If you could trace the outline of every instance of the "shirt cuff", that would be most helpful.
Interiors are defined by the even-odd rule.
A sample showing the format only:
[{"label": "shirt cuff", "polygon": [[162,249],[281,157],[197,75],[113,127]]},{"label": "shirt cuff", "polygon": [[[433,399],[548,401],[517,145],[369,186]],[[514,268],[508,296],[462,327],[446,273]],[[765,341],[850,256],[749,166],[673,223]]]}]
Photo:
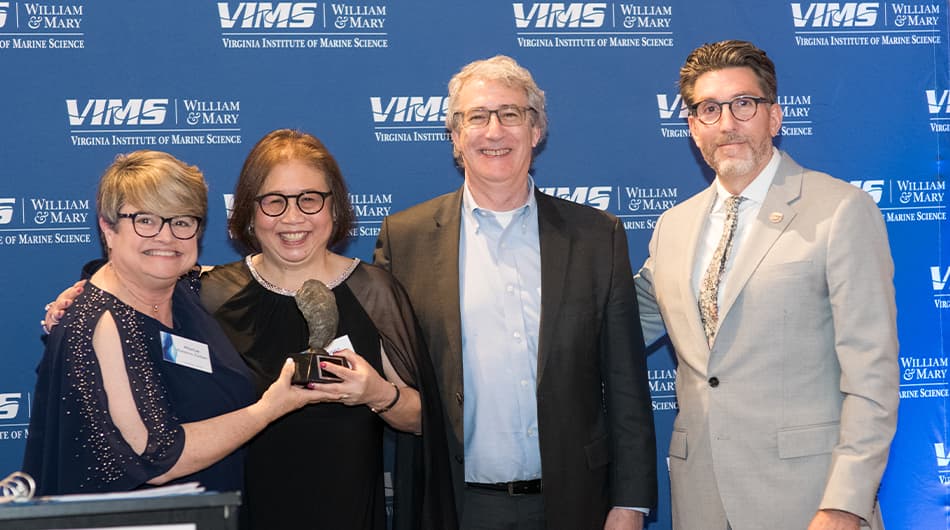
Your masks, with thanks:
[{"label": "shirt cuff", "polygon": [[635,507],[615,506],[614,508],[637,511],[643,513],[647,517],[650,513],[650,508]]}]

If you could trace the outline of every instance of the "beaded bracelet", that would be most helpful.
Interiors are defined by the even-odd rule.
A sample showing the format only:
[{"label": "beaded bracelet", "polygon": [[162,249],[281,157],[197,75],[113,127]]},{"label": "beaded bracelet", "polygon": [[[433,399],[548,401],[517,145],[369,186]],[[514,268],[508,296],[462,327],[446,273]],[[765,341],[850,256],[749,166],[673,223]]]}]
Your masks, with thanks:
[{"label": "beaded bracelet", "polygon": [[380,414],[385,413],[391,410],[396,404],[400,398],[400,390],[398,386],[394,383],[390,382],[396,392],[395,396],[389,404],[382,408],[378,409],[374,407],[370,407],[371,411],[376,414]]}]

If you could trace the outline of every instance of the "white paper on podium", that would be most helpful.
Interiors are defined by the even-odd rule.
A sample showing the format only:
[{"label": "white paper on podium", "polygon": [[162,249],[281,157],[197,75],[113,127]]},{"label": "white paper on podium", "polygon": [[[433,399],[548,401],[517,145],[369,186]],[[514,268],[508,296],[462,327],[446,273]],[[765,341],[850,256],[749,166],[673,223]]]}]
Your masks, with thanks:
[{"label": "white paper on podium", "polygon": [[[194,523],[176,523],[172,524],[150,524],[130,526],[110,526],[108,530],[198,530],[198,526]],[[102,530],[101,527],[95,527],[93,528],[58,528],[54,530]]]},{"label": "white paper on podium", "polygon": [[[145,498],[187,494],[204,492],[205,488],[197,482],[186,483],[124,492],[119,492],[88,494],[72,494],[43,497],[37,500],[52,502],[68,502],[102,500]],[[161,528],[165,530],[165,526],[157,527],[149,526],[133,528]],[[177,526],[171,525],[168,530],[179,530]],[[193,526],[184,525],[181,529],[194,528]]]}]

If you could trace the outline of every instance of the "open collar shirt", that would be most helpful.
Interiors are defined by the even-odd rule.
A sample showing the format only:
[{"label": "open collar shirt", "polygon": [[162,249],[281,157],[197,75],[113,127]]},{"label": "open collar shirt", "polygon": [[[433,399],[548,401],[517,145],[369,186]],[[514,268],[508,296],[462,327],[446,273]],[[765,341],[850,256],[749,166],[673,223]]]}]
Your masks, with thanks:
[{"label": "open collar shirt", "polygon": [[537,204],[533,193],[534,181],[529,177],[527,202],[520,207],[507,212],[495,212],[478,206],[466,184],[463,192],[459,260],[463,377],[465,398],[463,403],[465,482],[492,483],[541,478],[541,472],[536,395],[541,297],[541,266]]}]

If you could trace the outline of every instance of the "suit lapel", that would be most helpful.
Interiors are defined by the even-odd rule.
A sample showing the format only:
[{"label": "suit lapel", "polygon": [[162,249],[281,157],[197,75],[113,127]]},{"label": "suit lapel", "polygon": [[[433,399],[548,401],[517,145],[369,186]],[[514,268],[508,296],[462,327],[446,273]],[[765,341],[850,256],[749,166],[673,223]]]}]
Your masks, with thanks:
[{"label": "suit lapel", "polygon": [[701,239],[704,233],[710,212],[717,196],[716,188],[714,184],[702,192],[697,203],[698,210],[687,217],[683,233],[686,237],[685,254],[680,264],[678,277],[683,279],[682,289],[683,297],[689,309],[684,312],[688,321],[687,326],[693,336],[692,343],[696,345],[695,351],[708,351],[709,347],[705,335],[698,303],[698,294],[693,287],[696,283],[694,279],[694,266],[696,262]]},{"label": "suit lapel", "polygon": [[[446,378],[443,385],[445,395],[456,401],[463,393],[459,269],[459,255],[462,187],[457,192],[449,195],[433,213],[431,229],[428,235],[434,243],[435,254],[431,258],[431,265],[419,273],[427,275],[432,284],[426,296],[430,297],[430,303],[426,306],[438,308],[434,313],[442,316],[442,341],[433,340],[430,349],[437,349],[441,358],[439,364],[451,370],[440,369]],[[458,440],[463,440],[462,414],[449,414]],[[448,411],[451,405],[446,402],[445,406]],[[443,271],[439,275],[436,271]]]},{"label": "suit lapel", "polygon": [[743,288],[775,242],[788,226],[796,215],[796,210],[789,205],[800,196],[803,169],[783,153],[782,159],[773,182],[753,223],[747,240],[736,256],[723,293],[720,311],[720,325],[728,317],[728,313]]},{"label": "suit lapel", "polygon": [[546,345],[555,341],[557,332],[556,325],[564,290],[570,286],[567,280],[567,268],[571,245],[569,229],[552,199],[535,188],[535,195],[538,211],[538,217],[541,269],[541,310],[538,346],[538,371],[537,384],[540,384],[548,358]]}]

